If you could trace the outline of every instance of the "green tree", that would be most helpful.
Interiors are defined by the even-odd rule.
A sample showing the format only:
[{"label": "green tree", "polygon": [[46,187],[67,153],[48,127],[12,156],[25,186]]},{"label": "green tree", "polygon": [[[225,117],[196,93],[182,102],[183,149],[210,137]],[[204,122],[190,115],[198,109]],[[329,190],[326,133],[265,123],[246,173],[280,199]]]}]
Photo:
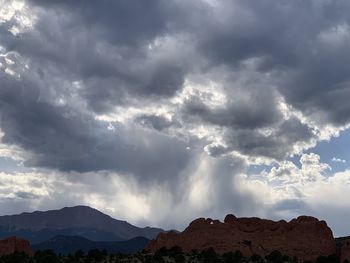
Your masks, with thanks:
[{"label": "green tree", "polygon": [[220,262],[220,261],[217,254],[213,248],[209,248],[209,249],[204,250],[200,252],[199,257],[200,261],[206,263],[213,263]]},{"label": "green tree", "polygon": [[238,251],[232,252],[228,252],[223,254],[222,256],[224,263],[240,263],[242,260],[244,258],[242,253],[241,252],[237,250]]},{"label": "green tree", "polygon": [[176,263],[181,263],[185,262],[185,258],[182,248],[178,246],[175,246],[171,248],[168,251],[168,256],[174,259]]},{"label": "green tree", "polygon": [[28,255],[22,252],[15,252],[15,253],[3,256],[0,258],[0,262],[3,263],[29,263],[30,261],[30,259]]},{"label": "green tree", "polygon": [[101,260],[105,259],[106,255],[107,255],[106,251],[102,251],[98,249],[93,249],[89,250],[89,251],[87,255],[87,258],[92,259],[96,262],[103,261]]},{"label": "green tree", "polygon": [[83,251],[80,249],[76,251],[74,255],[74,257],[80,259],[78,258],[83,258],[84,256],[84,251]]},{"label": "green tree", "polygon": [[274,250],[276,251],[273,251],[268,255],[265,257],[269,262],[278,263],[283,263],[284,261],[283,262],[283,257],[280,251]]},{"label": "green tree", "polygon": [[255,254],[251,256],[250,259],[252,262],[257,262],[258,263],[263,262],[263,258],[259,255],[257,254]]},{"label": "green tree", "polygon": [[34,261],[37,263],[59,263],[59,260],[57,256],[53,250],[44,250],[42,251],[37,251],[34,256]]},{"label": "green tree", "polygon": [[334,255],[324,256],[319,256],[316,261],[316,263],[339,263],[340,261],[339,257],[337,255],[333,254]]},{"label": "green tree", "polygon": [[168,249],[165,247],[163,247],[159,249],[155,252],[155,257],[161,257],[168,256]]}]

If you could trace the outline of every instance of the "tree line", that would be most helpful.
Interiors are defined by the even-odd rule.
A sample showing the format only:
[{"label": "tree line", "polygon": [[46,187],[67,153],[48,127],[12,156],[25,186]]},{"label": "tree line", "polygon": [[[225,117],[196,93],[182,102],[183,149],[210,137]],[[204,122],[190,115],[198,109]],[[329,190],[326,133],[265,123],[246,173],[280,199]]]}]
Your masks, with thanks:
[{"label": "tree line", "polygon": [[[37,251],[32,258],[24,253],[20,253],[16,252],[12,254],[0,257],[0,263],[120,263],[203,263],[312,263],[303,261],[283,255],[278,251],[274,251],[264,257],[257,255],[253,255],[249,257],[245,257],[240,251],[234,251],[225,253],[221,255],[217,254],[214,249],[210,248],[202,251],[195,250],[186,253],[179,247],[175,247],[168,249],[164,247],[154,253],[150,253],[146,251],[139,252],[134,254],[109,254],[104,250],[93,249],[85,253],[81,250],[76,251],[74,254],[64,255],[58,255],[52,250]],[[332,255],[327,257],[322,256],[318,257],[316,263],[340,263],[339,257],[336,255]]]}]

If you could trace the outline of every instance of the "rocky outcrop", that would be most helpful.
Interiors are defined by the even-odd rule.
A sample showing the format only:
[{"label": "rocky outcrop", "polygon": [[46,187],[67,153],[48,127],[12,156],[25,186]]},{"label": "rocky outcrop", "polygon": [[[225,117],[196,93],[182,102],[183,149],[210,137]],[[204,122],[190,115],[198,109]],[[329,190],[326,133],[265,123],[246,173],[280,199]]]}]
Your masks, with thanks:
[{"label": "rocky outcrop", "polygon": [[340,255],[341,255],[340,258],[340,262],[342,263],[346,262],[349,263],[350,261],[350,238],[346,240],[341,248]]},{"label": "rocky outcrop", "polygon": [[23,252],[27,254],[28,256],[32,256],[33,254],[33,252],[29,243],[27,240],[14,237],[9,237],[9,238],[2,240],[0,240],[0,256],[11,254],[15,252]]},{"label": "rocky outcrop", "polygon": [[147,245],[145,249],[153,252],[162,247],[170,248],[174,246],[179,246],[185,251],[190,251],[194,249],[201,250],[213,247],[216,252],[220,254],[231,251],[239,250],[246,256],[250,256],[256,254],[264,256],[275,250],[279,251],[283,254],[303,260],[308,260],[315,261],[318,256],[327,256],[336,253],[336,247],[332,232],[325,222],[312,217],[302,216],[287,222],[283,220],[278,222],[256,218],[237,218],[233,215],[227,215],[224,221],[201,218],[194,220],[182,233],[170,232],[160,234]]}]

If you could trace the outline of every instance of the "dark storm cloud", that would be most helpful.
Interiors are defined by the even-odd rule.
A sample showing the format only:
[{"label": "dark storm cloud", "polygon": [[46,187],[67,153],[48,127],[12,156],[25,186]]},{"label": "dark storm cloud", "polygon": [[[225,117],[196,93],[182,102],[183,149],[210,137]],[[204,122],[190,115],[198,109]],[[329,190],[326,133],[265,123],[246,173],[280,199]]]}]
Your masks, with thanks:
[{"label": "dark storm cloud", "polygon": [[[203,53],[208,56],[213,64],[228,64],[234,67],[238,67],[243,60],[256,57],[263,58],[263,63],[259,65],[261,69],[267,70],[273,66],[279,68],[285,66],[295,65],[297,62],[297,57],[293,50],[295,43],[294,34],[303,34],[303,30],[298,30],[298,32],[293,32],[293,26],[302,24],[299,19],[293,19],[297,16],[303,16],[310,11],[310,1],[298,1],[290,2],[284,0],[280,1],[246,2],[240,0],[236,1],[223,1],[219,12],[223,12],[226,16],[220,24],[217,22],[222,18],[217,18],[208,23],[211,34],[202,34],[202,39],[200,46]],[[285,30],[288,28],[292,30]]]},{"label": "dark storm cloud", "polygon": [[[205,96],[202,95],[189,97],[184,103],[182,110],[183,119],[190,123],[196,123],[199,125],[204,123],[216,126],[223,132],[223,145],[213,144],[206,148],[211,155],[216,156],[230,152],[236,151],[247,156],[256,157],[265,157],[277,160],[282,160],[292,154],[297,152],[294,146],[298,144],[309,144],[316,139],[316,135],[314,131],[308,124],[304,123],[298,118],[294,116],[284,117],[280,105],[281,101],[279,95],[273,88],[269,87],[269,83],[262,79],[247,75],[244,71],[240,71],[238,74],[252,80],[237,81],[232,77],[225,80],[221,80],[224,86],[224,91],[226,101],[215,107],[211,107],[205,103]],[[228,74],[226,70],[224,74]]]},{"label": "dark storm cloud", "polygon": [[0,72],[2,81],[0,92],[0,119],[1,127],[4,133],[3,142],[10,145],[15,144],[32,153],[25,165],[54,168],[66,171],[72,170],[81,172],[103,170],[114,170],[126,174],[132,174],[141,178],[148,178],[158,179],[166,175],[169,176],[178,174],[185,166],[190,156],[185,144],[166,136],[158,135],[156,140],[153,134],[134,129],[129,129],[118,123],[114,123],[114,131],[107,129],[108,123],[96,120],[89,116],[67,106],[53,105],[47,102],[40,101],[39,90],[36,85],[40,85],[24,77],[20,80],[15,80]]},{"label": "dark storm cloud", "polygon": [[226,136],[228,136],[228,140],[231,144],[232,147],[249,156],[255,156],[257,157],[262,156],[276,159],[277,160],[282,160],[294,152],[293,146],[298,143],[309,143],[314,137],[312,130],[306,125],[301,123],[298,119],[293,118],[284,122],[279,126],[270,134],[265,135],[251,130],[241,130],[237,132],[228,132]]},{"label": "dark storm cloud", "polygon": [[[32,12],[37,11],[38,18],[34,28],[18,37],[5,30],[1,36],[1,44],[5,46],[8,58],[13,54],[20,54],[21,58],[13,58],[15,71],[22,74],[20,80],[1,71],[0,108],[1,128],[4,133],[2,142],[9,145],[17,145],[30,153],[24,165],[58,169],[62,171],[74,171],[83,172],[103,170],[113,170],[123,174],[130,174],[140,178],[156,179],[176,177],[191,160],[191,153],[186,148],[188,144],[165,135],[156,134],[139,128],[125,126],[114,122],[115,132],[107,129],[109,123],[96,120],[91,112],[84,111],[81,106],[99,113],[111,111],[115,106],[141,102],[144,97],[155,99],[162,97],[169,97],[182,87],[186,67],[173,55],[169,54],[166,49],[154,54],[150,52],[148,47],[158,37],[162,37],[168,34],[169,26],[166,18],[169,11],[175,11],[171,4],[166,4],[162,1],[151,1],[143,3],[136,1],[105,1],[97,3],[92,1],[31,1]],[[30,70],[25,70],[20,59],[29,63]],[[5,29],[9,26],[2,24],[0,28]],[[66,101],[62,106],[60,100]]]},{"label": "dark storm cloud", "polygon": [[141,115],[136,118],[135,121],[146,127],[152,128],[156,130],[161,131],[169,128],[174,126],[177,127],[181,127],[181,124],[177,121],[170,120],[162,116],[150,115]]},{"label": "dark storm cloud", "polygon": [[[321,129],[325,125],[341,126],[349,123],[349,107],[347,101],[349,97],[349,67],[350,57],[346,51],[349,47],[349,20],[345,11],[350,9],[349,3],[345,1],[265,1],[261,2],[249,1],[223,1],[218,4],[218,11],[204,23],[206,31],[199,31],[197,44],[202,55],[207,57],[211,68],[228,67],[226,76],[238,74],[244,76],[247,69],[247,62],[252,64],[249,69],[262,76],[252,88],[258,95],[249,100],[235,101],[222,109],[211,109],[205,105],[201,99],[193,100],[185,104],[185,113],[199,117],[204,121],[224,127],[233,127],[226,132],[226,146],[212,146],[213,155],[235,149],[244,154],[256,156],[266,156],[277,159],[283,159],[293,151],[293,145],[297,143],[310,143],[316,136],[307,125],[295,119],[289,120],[279,126],[277,131],[267,136],[257,132],[255,128],[276,126],[277,122],[282,122],[275,95],[266,85],[274,86],[285,101],[320,125]],[[234,98],[236,94],[245,94],[247,89],[252,89],[250,84],[242,83],[240,90],[227,88],[225,93],[228,98]]]},{"label": "dark storm cloud", "polygon": [[296,152],[299,152],[293,147],[299,143],[312,143],[312,140],[315,139],[315,135],[311,128],[306,125],[301,123],[298,119],[293,118],[275,127],[272,131],[267,134],[262,133],[257,130],[247,129],[235,129],[234,127],[225,129],[224,134],[224,140],[226,145],[210,145],[207,149],[211,155],[216,156],[230,152],[235,151],[247,156],[254,157],[265,157],[281,161]]},{"label": "dark storm cloud", "polygon": [[134,0],[123,0],[119,1],[107,0],[103,0],[98,2],[89,0],[87,1],[82,0],[74,1],[65,0],[61,1],[29,0],[33,5],[42,7],[53,11],[60,16],[60,13],[66,13],[74,20],[70,20],[72,26],[86,27],[98,36],[116,45],[138,46],[160,35],[167,33],[170,27],[168,18],[172,11],[176,12],[176,5],[160,0],[152,0],[147,2]]},{"label": "dark storm cloud", "polygon": [[[170,127],[185,130],[187,126],[213,125],[222,133],[225,145],[207,147],[214,156],[234,150],[248,156],[261,156],[280,160],[293,153],[296,144],[308,144],[316,137],[309,125],[293,117],[285,119],[278,104],[283,100],[319,124],[321,128],[327,125],[343,125],[349,122],[349,57],[348,53],[349,33],[347,13],[350,5],[347,1],[245,1],[241,0],[233,1],[174,1],[155,0],[149,1],[53,1],[29,0],[29,7],[37,17],[34,27],[16,37],[3,29],[9,26],[2,23],[0,40],[7,52],[17,52],[23,60],[28,62],[29,70],[23,73],[20,80],[1,74],[1,127],[5,135],[3,139],[5,143],[17,145],[34,154],[26,165],[32,165],[82,171],[112,169],[127,173],[148,174],[166,174],[173,169],[172,175],[178,173],[187,163],[182,145],[176,138],[142,129],[128,136],[130,127],[118,126],[116,135],[106,129],[106,123],[95,119],[95,114],[112,114],[116,106],[125,107],[159,103],[168,106],[171,98],[183,90],[186,80],[200,76],[208,76],[222,87],[226,102],[218,107],[209,107],[201,96],[193,95],[176,108],[174,124],[156,115],[145,114],[135,120],[151,129],[164,130]],[[167,162],[169,167],[164,170],[156,167]],[[134,160],[139,160],[140,166],[134,165]],[[153,141],[149,149],[147,140]],[[163,156],[159,162],[155,156]],[[65,104],[59,104],[60,98]],[[141,158],[144,153],[148,158]]]},{"label": "dark storm cloud", "polygon": [[258,72],[271,74],[273,76],[271,84],[275,85],[287,101],[307,115],[311,116],[322,123],[326,122],[336,125],[343,125],[349,122],[349,109],[347,101],[349,93],[349,67],[350,57],[347,51],[349,44],[349,19],[347,15],[350,5],[348,1],[269,1],[224,1],[221,6],[221,10],[226,16],[222,19],[216,19],[208,21],[207,31],[201,35],[200,49],[203,55],[207,56],[212,66],[221,65],[226,65],[236,69],[241,67],[244,60],[258,57],[259,61],[255,67]]},{"label": "dark storm cloud", "polygon": [[32,193],[26,192],[19,191],[21,192],[16,192],[15,195],[17,198],[24,199],[35,199],[39,197],[39,196]]},{"label": "dark storm cloud", "polygon": [[154,0],[148,2],[132,1],[104,1],[100,2],[88,1],[37,1],[33,0],[30,7],[39,13],[34,30],[20,36],[22,41],[10,35],[2,40],[6,45],[9,51],[13,50],[19,52],[24,56],[30,58],[32,68],[40,70],[42,74],[51,74],[46,71],[53,69],[58,78],[74,80],[82,82],[81,96],[86,99],[90,108],[99,113],[108,112],[112,110],[114,106],[128,103],[138,97],[155,99],[172,96],[177,90],[181,89],[187,69],[187,61],[182,59],[178,54],[168,50],[166,46],[152,51],[150,47],[158,39],[166,38],[176,32],[170,17],[182,15],[175,4]]},{"label": "dark storm cloud", "polygon": [[[186,101],[183,108],[184,115],[193,116],[199,118],[201,122],[208,122],[208,123],[224,127],[228,127],[244,129],[253,129],[265,127],[272,125],[281,119],[281,113],[276,108],[277,102],[271,93],[263,93],[261,94],[256,94],[247,100],[238,101],[234,101],[225,106],[219,107],[215,109],[212,109],[208,106],[198,97],[193,97]],[[246,93],[242,89],[241,93]]]}]

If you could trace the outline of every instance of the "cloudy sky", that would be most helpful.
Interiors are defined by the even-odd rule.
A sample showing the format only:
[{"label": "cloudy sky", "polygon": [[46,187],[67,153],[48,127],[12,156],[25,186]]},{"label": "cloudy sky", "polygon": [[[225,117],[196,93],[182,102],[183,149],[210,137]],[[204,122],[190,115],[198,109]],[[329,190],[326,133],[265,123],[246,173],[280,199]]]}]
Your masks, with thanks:
[{"label": "cloudy sky", "polygon": [[141,226],[149,225],[181,229],[192,219],[202,216],[222,219],[228,213],[244,216],[256,216],[274,219],[290,219],[301,214],[312,215],[326,220],[337,236],[350,235],[350,152],[349,148],[350,134],[350,2],[346,0],[266,0],[260,1],[232,0],[122,0],[118,1],[106,0],[0,0],[0,214],[9,214],[27,211],[53,209],[81,204],[89,205],[113,216]]}]

